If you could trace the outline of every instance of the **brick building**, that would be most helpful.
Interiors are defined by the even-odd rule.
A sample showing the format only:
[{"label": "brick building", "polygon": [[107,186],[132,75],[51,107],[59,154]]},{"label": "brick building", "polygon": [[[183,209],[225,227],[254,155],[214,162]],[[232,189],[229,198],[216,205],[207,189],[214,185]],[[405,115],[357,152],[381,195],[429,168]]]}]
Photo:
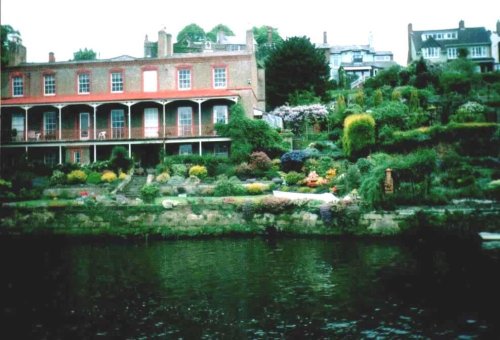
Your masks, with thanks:
[{"label": "brick building", "polygon": [[[48,63],[25,63],[26,57],[12,58],[13,63],[1,70],[1,136],[0,155],[3,166],[10,166],[17,155],[26,152],[29,159],[51,165],[67,162],[87,163],[108,158],[113,147],[117,145],[125,146],[129,150],[129,154],[144,165],[152,165],[157,162],[160,148],[164,148],[170,154],[205,153],[227,154],[230,140],[217,135],[213,125],[217,122],[227,122],[229,107],[236,102],[242,102],[248,115],[252,115],[255,110],[265,108],[264,71],[256,68],[255,45],[252,32],[247,31],[245,48],[234,51],[204,51],[196,53],[173,54],[172,36],[161,29],[157,42],[144,41],[144,58],[125,56],[104,60],[56,62],[54,54],[50,52]],[[25,54],[25,49],[19,51]]]}]

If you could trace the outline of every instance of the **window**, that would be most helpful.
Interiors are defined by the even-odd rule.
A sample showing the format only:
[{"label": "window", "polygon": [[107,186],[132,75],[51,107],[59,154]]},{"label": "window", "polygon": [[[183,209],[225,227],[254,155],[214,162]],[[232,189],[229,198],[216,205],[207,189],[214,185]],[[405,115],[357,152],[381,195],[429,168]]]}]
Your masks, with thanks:
[{"label": "window", "polygon": [[56,166],[57,162],[57,156],[55,152],[46,152],[44,155],[44,164],[45,164],[50,167],[52,167]]},{"label": "window", "polygon": [[192,134],[192,108],[190,107],[179,107],[178,110],[178,135],[181,136],[191,136]]},{"label": "window", "polygon": [[73,154],[73,159],[74,163],[78,163],[77,164],[81,163],[81,153],[78,149],[78,151],[74,151]]},{"label": "window", "polygon": [[439,58],[440,54],[440,48],[432,47],[428,48],[423,48],[422,50],[422,54],[424,58]]},{"label": "window", "polygon": [[12,122],[11,126],[12,130],[12,140],[17,141],[21,141],[24,139],[25,121],[25,115],[21,113],[14,113],[12,116]]},{"label": "window", "polygon": [[449,59],[456,59],[457,57],[457,48],[448,48],[447,51],[447,55]]},{"label": "window", "polygon": [[227,157],[229,153],[228,150],[228,145],[225,143],[216,143],[214,146],[214,155],[219,156],[225,156]]},{"label": "window", "polygon": [[193,153],[192,150],[192,144],[182,144],[180,145],[179,146],[179,155],[189,155]]},{"label": "window", "polygon": [[122,72],[115,72],[111,73],[111,92],[123,92],[123,76]]},{"label": "window", "polygon": [[354,52],[353,55],[353,62],[362,62],[363,60],[363,58],[361,52]]},{"label": "window", "polygon": [[159,135],[159,121],[158,108],[145,108],[144,111],[144,137],[157,138]]},{"label": "window", "polygon": [[112,138],[115,139],[119,139],[124,138],[125,134],[125,119],[124,110],[118,109],[114,110],[111,110],[111,118]]},{"label": "window", "polygon": [[486,57],[486,48],[483,46],[476,46],[470,48],[470,56],[473,57]]},{"label": "window", "polygon": [[228,119],[228,107],[225,105],[217,105],[213,107],[213,114],[214,124],[217,123],[227,123]]},{"label": "window", "polygon": [[226,88],[227,84],[226,68],[224,67],[216,67],[213,72],[214,80],[214,88]]},{"label": "window", "polygon": [[191,87],[191,70],[189,69],[179,69],[178,72],[178,88],[183,90],[190,89]]},{"label": "window", "polygon": [[43,123],[44,131],[44,135],[45,139],[55,139],[57,124],[56,116],[56,112],[45,112],[43,116],[44,125]]},{"label": "window", "polygon": [[150,70],[146,71],[143,71],[143,91],[146,92],[156,92],[157,90],[157,71],[155,70]]},{"label": "window", "polygon": [[90,93],[90,75],[87,73],[82,73],[78,74],[78,93],[81,94],[86,94]]},{"label": "window", "polygon": [[22,76],[16,76],[12,78],[12,95],[15,97],[19,97],[24,95],[24,81]]},{"label": "window", "polygon": [[48,74],[44,75],[44,95],[55,95],[56,91],[55,84],[55,75],[53,74]]}]

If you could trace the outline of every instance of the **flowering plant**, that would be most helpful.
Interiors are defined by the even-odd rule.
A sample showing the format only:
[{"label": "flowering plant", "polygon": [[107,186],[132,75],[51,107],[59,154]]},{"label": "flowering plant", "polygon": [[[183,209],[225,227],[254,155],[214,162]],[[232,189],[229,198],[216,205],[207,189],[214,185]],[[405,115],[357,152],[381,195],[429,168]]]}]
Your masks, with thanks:
[{"label": "flowering plant", "polygon": [[292,129],[295,134],[299,132],[304,122],[307,121],[317,123],[324,121],[328,115],[328,111],[325,105],[319,104],[313,104],[311,105],[303,105],[291,107],[286,105],[279,107],[272,111],[272,114],[282,117],[285,123]]},{"label": "flowering plant", "polygon": [[316,172],[317,171],[311,171],[307,177],[304,181],[305,184],[309,187],[315,187],[323,185],[327,183],[327,182],[324,178],[319,176]]}]

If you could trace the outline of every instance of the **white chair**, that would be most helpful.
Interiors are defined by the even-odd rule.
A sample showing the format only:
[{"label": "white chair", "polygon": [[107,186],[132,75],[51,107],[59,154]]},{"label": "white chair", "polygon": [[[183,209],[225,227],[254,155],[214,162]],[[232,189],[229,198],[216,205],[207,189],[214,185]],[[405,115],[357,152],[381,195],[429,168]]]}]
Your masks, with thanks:
[{"label": "white chair", "polygon": [[106,138],[106,131],[100,131],[98,135],[98,139],[101,140],[107,139]]}]

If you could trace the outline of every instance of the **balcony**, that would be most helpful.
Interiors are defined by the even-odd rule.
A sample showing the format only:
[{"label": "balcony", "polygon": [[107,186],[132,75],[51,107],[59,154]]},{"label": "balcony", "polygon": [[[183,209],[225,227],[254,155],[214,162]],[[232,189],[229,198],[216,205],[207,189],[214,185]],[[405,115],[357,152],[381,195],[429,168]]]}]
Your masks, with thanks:
[{"label": "balcony", "polygon": [[28,130],[27,137],[25,131],[15,132],[11,130],[2,131],[2,143],[42,143],[58,141],[72,142],[79,141],[93,141],[97,142],[110,141],[129,140],[129,129],[130,131],[130,140],[178,139],[184,138],[205,137],[213,137],[217,135],[213,124],[201,125],[201,135],[198,125],[182,126],[165,126],[165,134],[162,126],[151,128],[139,127],[130,129],[126,127],[116,128],[98,128],[95,132],[95,139],[93,129],[61,129],[61,137],[59,140],[59,130],[44,131],[32,130]]}]

